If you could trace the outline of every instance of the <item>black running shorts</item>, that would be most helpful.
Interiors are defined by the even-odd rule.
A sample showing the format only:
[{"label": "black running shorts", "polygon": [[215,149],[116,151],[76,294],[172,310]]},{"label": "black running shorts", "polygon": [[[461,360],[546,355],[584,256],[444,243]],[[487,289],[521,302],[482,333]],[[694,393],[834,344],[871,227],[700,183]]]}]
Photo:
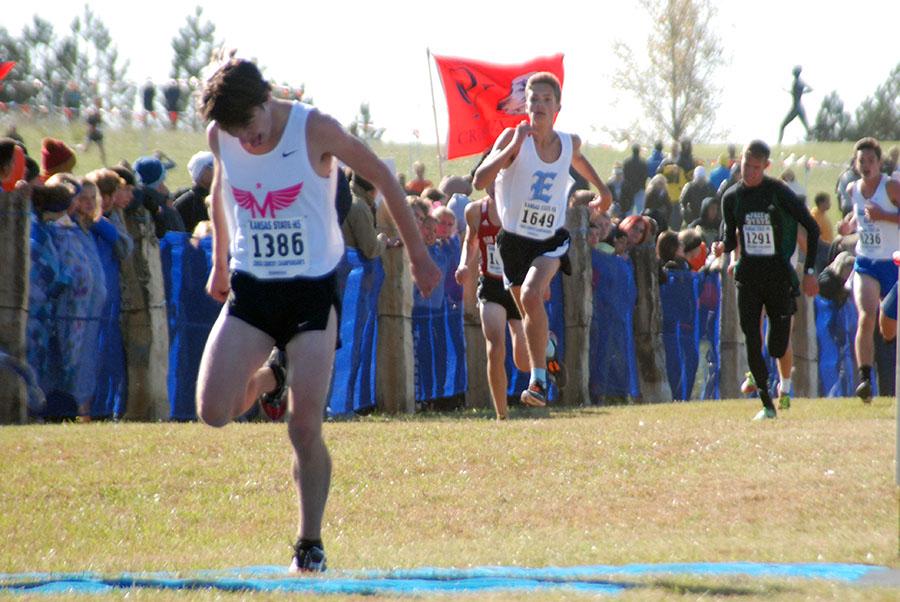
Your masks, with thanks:
[{"label": "black running shorts", "polygon": [[331,308],[335,307],[338,325],[340,324],[340,305],[334,272],[320,278],[304,278],[261,280],[245,272],[236,271],[231,274],[231,290],[228,300],[228,314],[240,319],[272,337],[277,347],[283,350],[290,341],[299,333],[326,329]]},{"label": "black running shorts", "polygon": [[477,291],[477,298],[484,303],[495,303],[505,308],[507,316],[507,321],[512,320],[521,320],[521,316],[511,292],[504,287],[502,279],[480,275]]},{"label": "black running shorts", "polygon": [[535,240],[502,230],[498,233],[497,242],[504,269],[504,282],[507,287],[521,286],[534,260],[541,256],[560,259],[560,270],[565,274],[571,274],[571,267],[568,257],[568,251],[570,238],[567,230],[561,227],[551,238],[544,240]]}]

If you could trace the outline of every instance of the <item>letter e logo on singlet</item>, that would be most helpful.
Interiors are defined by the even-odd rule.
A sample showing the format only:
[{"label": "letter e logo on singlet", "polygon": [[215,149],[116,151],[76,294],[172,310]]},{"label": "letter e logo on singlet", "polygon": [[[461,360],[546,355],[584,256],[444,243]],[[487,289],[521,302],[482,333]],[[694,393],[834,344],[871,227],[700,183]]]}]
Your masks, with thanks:
[{"label": "letter e logo on singlet", "polygon": [[531,188],[532,192],[532,199],[547,202],[552,201],[551,196],[547,195],[546,191],[550,189],[557,174],[552,172],[535,171],[534,175],[535,181]]}]

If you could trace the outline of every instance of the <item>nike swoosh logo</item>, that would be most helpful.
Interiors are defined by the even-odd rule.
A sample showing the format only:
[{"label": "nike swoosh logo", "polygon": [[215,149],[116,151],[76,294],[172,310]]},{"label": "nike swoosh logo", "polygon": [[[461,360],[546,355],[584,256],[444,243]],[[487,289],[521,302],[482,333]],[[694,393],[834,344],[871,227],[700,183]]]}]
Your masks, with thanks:
[{"label": "nike swoosh logo", "polygon": [[285,158],[297,152],[298,149],[294,149],[294,150],[288,152],[284,152],[282,153],[282,157]]}]

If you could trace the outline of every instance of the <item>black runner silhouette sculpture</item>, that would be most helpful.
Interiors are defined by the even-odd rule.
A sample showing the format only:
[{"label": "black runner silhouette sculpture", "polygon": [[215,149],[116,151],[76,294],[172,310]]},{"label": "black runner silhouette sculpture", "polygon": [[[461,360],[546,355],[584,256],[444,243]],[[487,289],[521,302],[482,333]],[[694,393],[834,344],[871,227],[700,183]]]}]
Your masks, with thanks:
[{"label": "black runner silhouette sculpture", "polygon": [[790,92],[792,96],[792,106],[788,114],[781,125],[777,144],[781,144],[785,127],[798,116],[805,129],[809,137],[810,131],[805,112],[801,102],[801,98],[803,94],[812,91],[800,78],[800,74],[802,70],[801,66],[796,66],[793,70],[794,78],[792,88]]}]

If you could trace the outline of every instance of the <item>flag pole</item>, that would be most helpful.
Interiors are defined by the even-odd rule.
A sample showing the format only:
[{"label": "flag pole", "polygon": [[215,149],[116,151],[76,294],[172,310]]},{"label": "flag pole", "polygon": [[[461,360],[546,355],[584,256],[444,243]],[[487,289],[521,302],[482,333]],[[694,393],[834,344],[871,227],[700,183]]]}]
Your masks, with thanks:
[{"label": "flag pole", "polygon": [[433,81],[431,65],[431,56],[430,48],[426,47],[429,79],[431,93],[432,107],[436,139],[436,149],[437,155],[439,176],[442,181],[443,178],[443,168],[438,127]]}]

